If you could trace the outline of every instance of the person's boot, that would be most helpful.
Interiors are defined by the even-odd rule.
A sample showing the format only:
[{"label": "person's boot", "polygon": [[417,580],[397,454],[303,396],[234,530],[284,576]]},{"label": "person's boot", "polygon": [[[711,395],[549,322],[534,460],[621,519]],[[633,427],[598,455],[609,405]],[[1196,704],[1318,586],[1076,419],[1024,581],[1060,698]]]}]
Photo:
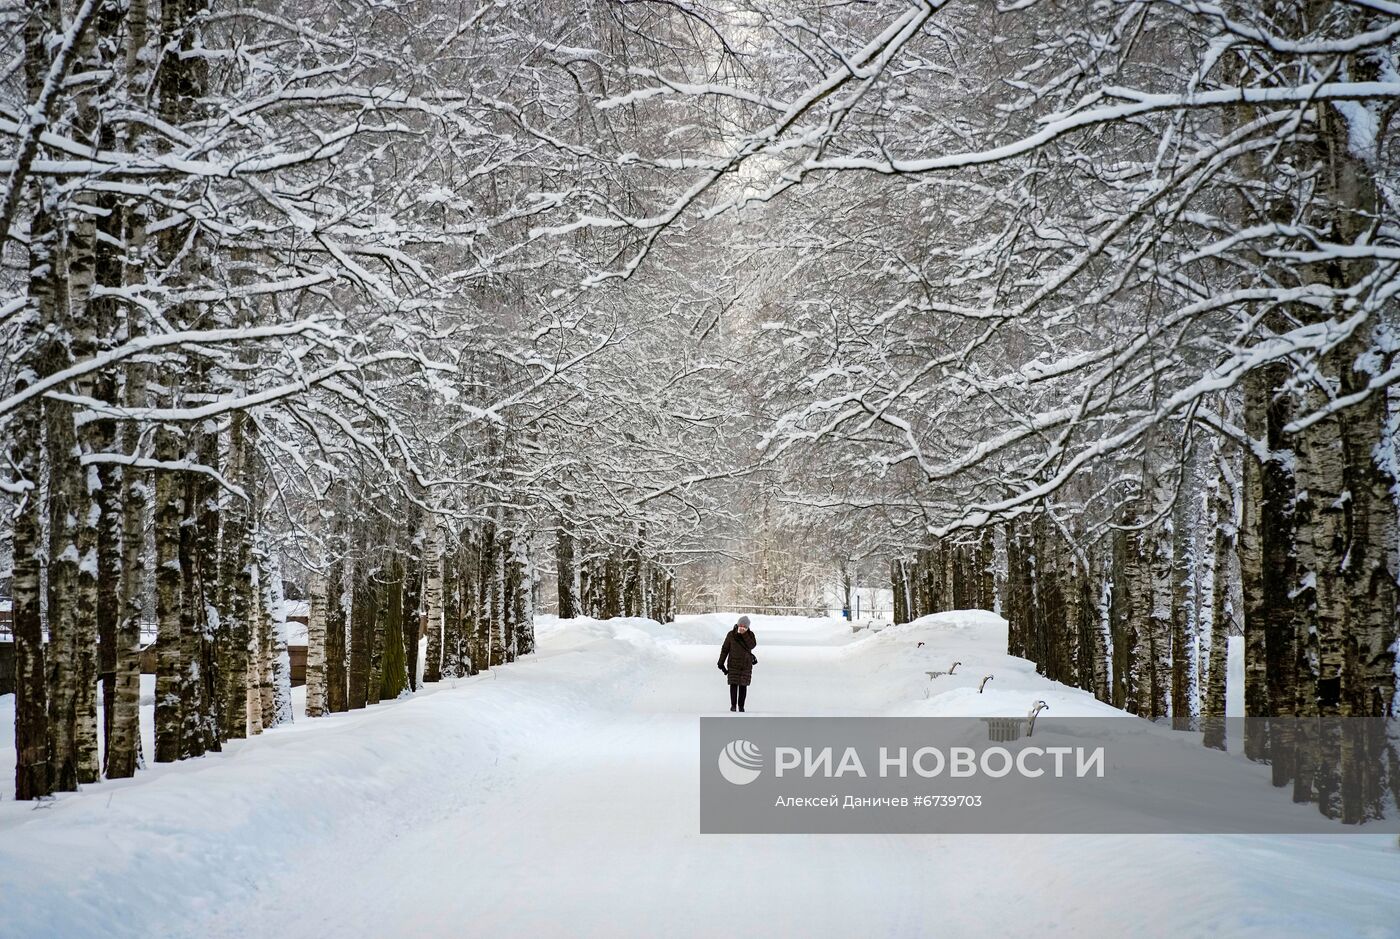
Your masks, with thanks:
[{"label": "person's boot", "polygon": [[731,705],[730,711],[732,712],[736,711],[736,707],[735,705]]}]

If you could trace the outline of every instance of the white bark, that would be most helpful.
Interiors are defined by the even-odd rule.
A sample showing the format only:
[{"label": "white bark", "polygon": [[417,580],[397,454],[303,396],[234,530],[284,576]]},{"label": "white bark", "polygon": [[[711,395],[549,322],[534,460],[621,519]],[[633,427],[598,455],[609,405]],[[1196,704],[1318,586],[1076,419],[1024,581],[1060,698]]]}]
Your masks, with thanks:
[{"label": "white bark", "polygon": [[424,669],[425,680],[438,680],[441,674],[444,638],[445,616],[443,592],[443,532],[436,516],[429,516],[424,551],[424,590],[423,603],[426,615],[427,642]]},{"label": "white bark", "polygon": [[324,715],[327,706],[325,669],[326,659],[327,581],[325,574],[314,572],[310,579],[308,622],[308,638],[306,668],[306,713],[308,717],[318,717]]}]

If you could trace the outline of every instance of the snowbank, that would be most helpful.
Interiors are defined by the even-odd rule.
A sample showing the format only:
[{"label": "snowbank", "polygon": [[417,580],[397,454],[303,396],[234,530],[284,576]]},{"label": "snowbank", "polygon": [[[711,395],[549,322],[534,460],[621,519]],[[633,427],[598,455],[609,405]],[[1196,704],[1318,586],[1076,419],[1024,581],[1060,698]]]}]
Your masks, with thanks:
[{"label": "snowbank", "polygon": [[[644,619],[539,621],[540,654],[474,678],[441,683],[410,698],[322,719],[298,721],[201,759],[151,768],[132,780],[103,783],[40,805],[0,802],[0,936],[247,936],[710,935],[733,928],[725,903],[739,873],[752,927],[780,935],[1049,935],[1396,936],[1400,871],[1393,837],[699,836],[697,714],[728,715],[724,681],[713,665],[732,615],[693,616],[665,626]],[[1053,715],[1102,713],[1104,704],[1036,675],[1029,663],[1005,656],[1005,623],[991,614],[964,611],[857,636],[842,620],[753,617],[759,643],[750,711],[771,714],[1022,714],[1032,699],[1050,701]],[[12,760],[13,697],[0,699],[0,758]],[[975,687],[985,673],[996,676],[980,696]],[[961,661],[954,675],[926,676]]]}]

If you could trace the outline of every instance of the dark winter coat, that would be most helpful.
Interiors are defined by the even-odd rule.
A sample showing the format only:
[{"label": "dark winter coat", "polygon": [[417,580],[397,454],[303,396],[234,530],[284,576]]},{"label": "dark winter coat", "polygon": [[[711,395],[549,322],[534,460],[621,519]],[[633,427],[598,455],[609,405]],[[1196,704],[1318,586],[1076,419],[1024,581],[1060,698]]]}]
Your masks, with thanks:
[{"label": "dark winter coat", "polygon": [[750,652],[756,645],[756,637],[751,629],[742,635],[735,629],[731,629],[723,643],[718,664],[721,668],[725,668],[727,659],[727,675],[729,684],[747,686],[751,684],[752,670],[757,658]]}]

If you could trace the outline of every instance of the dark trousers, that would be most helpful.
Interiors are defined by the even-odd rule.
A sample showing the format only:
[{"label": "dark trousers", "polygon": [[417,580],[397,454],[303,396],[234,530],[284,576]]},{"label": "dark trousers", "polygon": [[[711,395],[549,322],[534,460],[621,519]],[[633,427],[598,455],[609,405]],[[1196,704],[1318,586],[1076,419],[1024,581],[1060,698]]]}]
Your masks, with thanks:
[{"label": "dark trousers", "polygon": [[747,690],[747,686],[736,684],[729,684],[729,690],[732,708],[736,706],[741,710],[744,708]]}]

